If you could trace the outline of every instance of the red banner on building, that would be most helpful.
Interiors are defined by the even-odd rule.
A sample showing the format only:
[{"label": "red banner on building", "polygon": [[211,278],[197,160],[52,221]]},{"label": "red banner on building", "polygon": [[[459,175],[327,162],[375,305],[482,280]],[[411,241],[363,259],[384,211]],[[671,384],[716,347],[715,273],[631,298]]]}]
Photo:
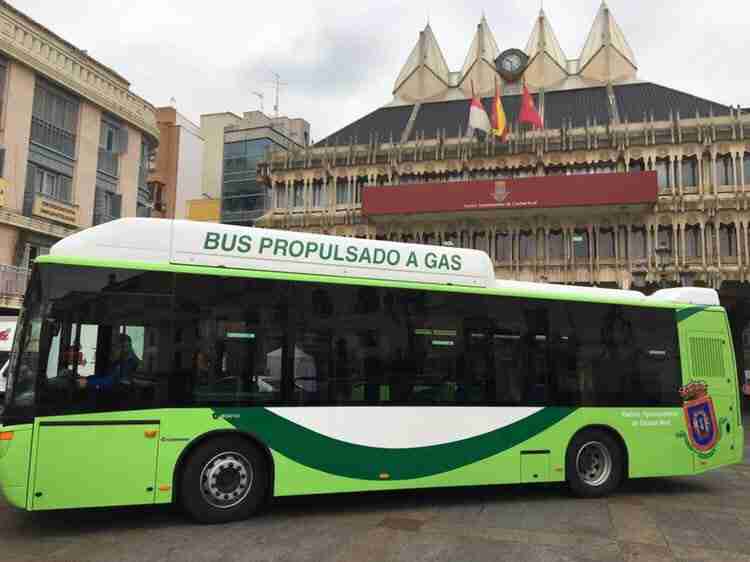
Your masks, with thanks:
[{"label": "red banner on building", "polygon": [[647,204],[657,202],[657,177],[655,172],[592,174],[535,177],[516,179],[417,184],[378,187],[372,186],[364,188],[362,210],[364,215],[408,214],[487,210],[589,206]]}]

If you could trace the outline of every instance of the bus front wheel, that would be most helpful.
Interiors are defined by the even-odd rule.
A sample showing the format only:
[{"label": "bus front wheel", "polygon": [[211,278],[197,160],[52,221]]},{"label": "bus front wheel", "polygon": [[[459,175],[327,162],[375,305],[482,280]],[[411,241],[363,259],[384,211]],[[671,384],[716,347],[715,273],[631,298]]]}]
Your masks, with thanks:
[{"label": "bus front wheel", "polygon": [[232,437],[219,437],[201,445],[189,456],[181,479],[180,494],[181,504],[188,514],[201,523],[223,523],[247,518],[258,511],[265,497],[269,479],[269,473],[263,454],[255,447],[246,441]]},{"label": "bus front wheel", "polygon": [[582,497],[599,497],[607,495],[614,491],[622,481],[624,469],[624,454],[618,442],[606,431],[591,428],[580,432],[574,437],[569,446],[566,455],[566,473],[568,484],[575,495]]}]

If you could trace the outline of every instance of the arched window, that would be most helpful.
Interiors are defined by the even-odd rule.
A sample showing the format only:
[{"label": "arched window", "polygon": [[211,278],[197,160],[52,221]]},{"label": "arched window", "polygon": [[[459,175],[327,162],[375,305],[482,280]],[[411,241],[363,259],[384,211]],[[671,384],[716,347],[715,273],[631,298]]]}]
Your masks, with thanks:
[{"label": "arched window", "polygon": [[737,236],[735,226],[734,224],[721,224],[719,228],[720,256],[725,257],[737,257]]},{"label": "arched window", "polygon": [[733,162],[731,156],[727,154],[718,156],[716,160],[717,172],[717,180],[719,186],[730,186],[735,184],[734,175]]},{"label": "arched window", "polygon": [[683,158],[681,162],[682,184],[684,188],[698,187],[698,161],[695,156]]},{"label": "arched window", "polygon": [[700,258],[702,254],[701,234],[699,225],[686,225],[684,232],[686,257],[691,258]]}]

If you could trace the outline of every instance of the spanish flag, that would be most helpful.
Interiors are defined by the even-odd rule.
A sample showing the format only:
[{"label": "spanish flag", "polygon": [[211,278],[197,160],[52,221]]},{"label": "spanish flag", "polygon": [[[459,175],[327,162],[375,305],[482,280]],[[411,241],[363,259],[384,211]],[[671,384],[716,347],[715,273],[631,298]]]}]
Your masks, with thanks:
[{"label": "spanish flag", "polygon": [[499,138],[504,141],[507,131],[507,125],[506,118],[501,99],[498,82],[495,79],[495,94],[492,105],[492,115],[491,122],[492,128],[491,133]]}]

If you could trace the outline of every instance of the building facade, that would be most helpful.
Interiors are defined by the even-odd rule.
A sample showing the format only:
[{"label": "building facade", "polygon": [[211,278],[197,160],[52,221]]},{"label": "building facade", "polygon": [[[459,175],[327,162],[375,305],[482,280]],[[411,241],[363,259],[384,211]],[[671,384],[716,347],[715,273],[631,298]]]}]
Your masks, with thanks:
[{"label": "building facade", "polygon": [[20,306],[30,262],[61,238],[77,230],[122,216],[148,216],[153,205],[146,179],[149,155],[157,145],[159,134],[154,107],[131,92],[125,79],[5,2],[0,0],[0,188],[0,311],[17,310]]},{"label": "building facade", "polygon": [[160,133],[160,142],[149,170],[148,181],[154,200],[154,217],[184,219],[188,217],[188,201],[200,199],[202,191],[202,161],[204,149],[204,143],[199,127],[177,111],[174,107],[159,107],[157,111],[157,121]]},{"label": "building facade", "polygon": [[[606,3],[601,4],[579,58],[567,59],[544,12],[535,20],[526,48],[500,50],[485,19],[481,18],[461,71],[450,71],[429,24],[423,31],[393,86],[393,100],[309,148],[274,154],[262,168],[272,207],[258,222],[259,226],[384,239],[475,247],[489,252],[500,278],[653,290],[662,284],[715,286],[729,311],[741,365],[750,272],[750,117],[748,112],[638,78],[635,56]],[[496,80],[501,85],[510,131],[505,142],[470,135],[467,126],[472,83],[488,112]],[[524,78],[543,119],[544,129],[534,131],[517,124]]]},{"label": "building facade", "polygon": [[[268,210],[270,204],[264,182],[257,179],[258,164],[266,159],[271,149],[281,153],[306,147],[309,142],[310,126],[305,120],[282,117],[270,118],[260,111],[245,112],[242,117],[229,113],[210,114],[201,116],[201,130],[206,140],[203,155],[203,197],[221,201],[212,206],[204,201],[191,201],[190,206],[195,210],[192,217],[231,224],[252,225]],[[207,216],[208,209],[217,214],[212,217]]]}]

